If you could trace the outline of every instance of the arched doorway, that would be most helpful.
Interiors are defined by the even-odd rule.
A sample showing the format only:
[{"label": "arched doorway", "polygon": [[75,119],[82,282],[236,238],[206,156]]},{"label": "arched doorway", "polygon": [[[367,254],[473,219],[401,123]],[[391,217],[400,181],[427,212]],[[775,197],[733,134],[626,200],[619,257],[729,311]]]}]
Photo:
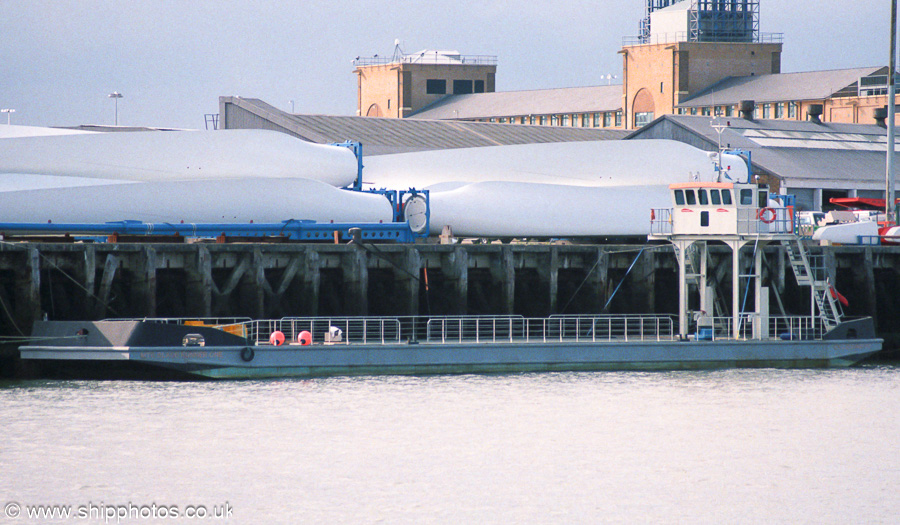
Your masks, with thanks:
[{"label": "arched doorway", "polygon": [[640,128],[652,121],[655,117],[655,103],[651,94],[646,88],[641,88],[636,94],[632,103],[632,122],[634,128]]},{"label": "arched doorway", "polygon": [[368,109],[366,113],[366,117],[382,117],[383,114],[378,104],[372,104]]}]

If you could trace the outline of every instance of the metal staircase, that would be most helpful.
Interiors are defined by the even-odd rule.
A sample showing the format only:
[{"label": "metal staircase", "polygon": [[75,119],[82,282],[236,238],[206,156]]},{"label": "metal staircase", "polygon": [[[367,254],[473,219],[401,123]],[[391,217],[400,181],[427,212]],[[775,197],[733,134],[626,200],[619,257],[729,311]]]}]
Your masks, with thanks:
[{"label": "metal staircase", "polygon": [[789,260],[797,282],[801,286],[812,286],[813,296],[827,331],[835,328],[841,321],[843,313],[840,303],[832,293],[832,288],[825,269],[821,262],[822,257],[815,258],[808,254],[800,238],[796,238],[786,243]]}]

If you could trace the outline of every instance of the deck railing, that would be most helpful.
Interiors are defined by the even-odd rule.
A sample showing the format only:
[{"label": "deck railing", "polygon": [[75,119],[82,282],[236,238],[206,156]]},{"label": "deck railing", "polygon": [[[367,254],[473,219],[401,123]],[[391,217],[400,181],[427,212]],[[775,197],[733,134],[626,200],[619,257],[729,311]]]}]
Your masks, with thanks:
[{"label": "deck railing", "polygon": [[550,318],[478,317],[450,317],[432,318],[427,321],[426,341],[445,343],[498,343],[505,342],[514,343],[625,341],[661,341],[675,339],[675,321],[674,316],[559,316]]},{"label": "deck railing", "polygon": [[[802,340],[821,339],[827,329],[822,319],[817,317],[803,316],[769,316],[767,339]],[[733,327],[735,320],[731,317],[710,317],[704,325],[695,327],[694,336],[699,339],[714,340],[735,340]],[[758,335],[755,329],[759,318],[759,314],[746,314],[739,317],[738,324],[738,339],[744,340],[753,338]]]},{"label": "deck railing", "polygon": [[[165,323],[175,323],[215,327],[246,338],[251,345],[268,345],[273,332],[279,331],[284,336],[283,345],[299,344],[300,333],[309,331],[312,344],[395,344],[411,342],[432,343],[517,343],[671,341],[678,339],[676,315],[560,315],[543,318],[529,318],[513,315],[508,316],[387,317],[289,317],[270,320],[220,319],[147,318],[138,320]],[[767,339],[798,340],[821,339],[827,330],[822,319],[808,316],[769,316]],[[702,323],[690,325],[690,337],[700,340],[735,340],[733,317],[704,317]],[[737,339],[752,339],[760,336],[763,331],[757,325],[760,318],[758,314],[746,314],[739,317]],[[340,330],[340,339],[333,338],[334,328]]]},{"label": "deck railing", "polygon": [[[384,317],[289,317],[275,320],[260,320],[247,323],[248,340],[254,344],[268,344],[273,333],[279,330],[284,336],[285,344],[298,343],[300,334],[305,331],[310,332],[312,343],[351,344],[395,344],[401,342],[400,320],[396,318]],[[328,340],[332,327],[340,330],[340,340]]]}]

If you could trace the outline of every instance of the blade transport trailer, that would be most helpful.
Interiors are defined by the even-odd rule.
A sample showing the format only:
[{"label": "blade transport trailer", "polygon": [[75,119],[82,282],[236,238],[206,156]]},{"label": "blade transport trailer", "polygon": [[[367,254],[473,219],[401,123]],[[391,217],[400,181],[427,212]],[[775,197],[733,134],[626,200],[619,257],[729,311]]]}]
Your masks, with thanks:
[{"label": "blade transport trailer", "polygon": [[[846,320],[831,284],[794,232],[794,209],[771,204],[766,187],[735,183],[690,183],[670,185],[673,208],[651,210],[651,239],[672,242],[678,261],[679,310],[676,315],[597,315],[526,318],[520,316],[403,318],[286,318],[275,320],[219,320],[141,319],[96,321],[36,321],[30,343],[19,348],[22,360],[38,360],[61,375],[101,377],[232,378],[382,374],[494,373],[548,371],[694,369],[732,367],[818,367],[851,365],[882,349],[871,318]],[[810,316],[770,316],[767,287],[762,286],[760,267],[764,245],[784,243],[798,284],[810,287]],[[732,251],[731,310],[707,283],[707,246],[712,242],[728,245]],[[752,251],[752,269],[741,270],[740,251]]]}]

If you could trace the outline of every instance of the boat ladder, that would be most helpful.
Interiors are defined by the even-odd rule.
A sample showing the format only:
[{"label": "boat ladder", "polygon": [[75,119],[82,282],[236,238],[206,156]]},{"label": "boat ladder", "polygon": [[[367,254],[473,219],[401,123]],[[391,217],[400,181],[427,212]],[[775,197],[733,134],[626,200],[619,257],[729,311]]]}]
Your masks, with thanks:
[{"label": "boat ladder", "polygon": [[[787,252],[798,286],[812,286],[814,299],[827,330],[835,328],[841,321],[843,314],[840,304],[833,293],[824,265],[811,263],[812,256],[808,254],[800,238],[787,242]],[[822,261],[820,256],[816,261]]]}]

